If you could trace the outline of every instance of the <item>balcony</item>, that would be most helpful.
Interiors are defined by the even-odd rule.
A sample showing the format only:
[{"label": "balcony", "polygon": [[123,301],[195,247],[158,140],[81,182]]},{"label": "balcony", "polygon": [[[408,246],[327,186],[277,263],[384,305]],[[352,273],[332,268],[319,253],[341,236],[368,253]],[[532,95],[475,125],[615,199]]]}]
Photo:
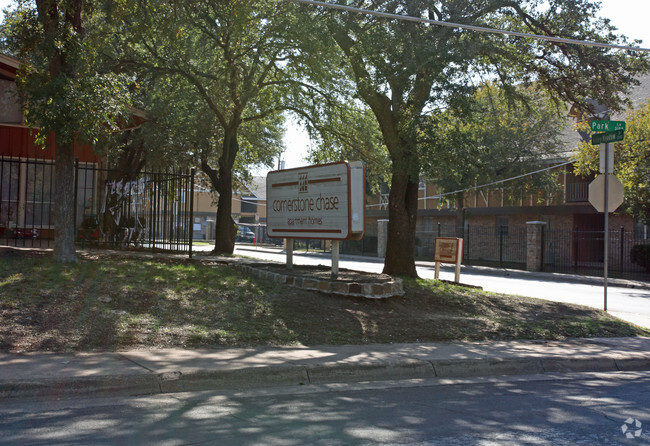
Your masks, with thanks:
[{"label": "balcony", "polygon": [[580,183],[567,183],[566,200],[567,203],[586,202],[588,201],[588,193],[589,183],[582,182]]}]

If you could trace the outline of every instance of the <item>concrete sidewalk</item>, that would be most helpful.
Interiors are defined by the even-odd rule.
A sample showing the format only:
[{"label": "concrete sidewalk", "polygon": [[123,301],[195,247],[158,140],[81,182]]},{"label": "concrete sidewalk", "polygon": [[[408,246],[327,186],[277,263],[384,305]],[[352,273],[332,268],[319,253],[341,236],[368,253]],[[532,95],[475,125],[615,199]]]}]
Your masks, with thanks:
[{"label": "concrete sidewalk", "polygon": [[0,354],[0,399],[23,397],[51,397],[77,395],[98,396],[135,395],[204,390],[237,389],[277,386],[296,386],[326,383],[374,381],[404,379],[434,379],[508,375],[528,375],[550,373],[630,371],[650,370],[650,338],[596,338],[562,341],[523,341],[468,343],[445,343],[230,349],[216,350],[187,350],[179,349],[143,350],[109,353],[80,353],[70,354],[48,353]]}]

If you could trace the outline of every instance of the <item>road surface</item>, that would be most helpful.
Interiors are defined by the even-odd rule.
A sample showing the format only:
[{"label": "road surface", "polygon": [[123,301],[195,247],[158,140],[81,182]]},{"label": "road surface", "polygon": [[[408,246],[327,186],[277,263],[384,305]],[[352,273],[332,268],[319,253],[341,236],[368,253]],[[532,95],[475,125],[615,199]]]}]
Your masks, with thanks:
[{"label": "road surface", "polygon": [[104,444],[137,445],[147,444],[166,445],[209,444],[220,445],[449,445],[502,445],[541,444],[566,445],[650,445],[650,376],[646,373],[619,373],[605,374],[572,374],[548,376],[497,378],[486,380],[380,382],[262,389],[254,391],[200,392],[134,397],[27,401],[6,400],[0,407],[0,443],[7,445]]}]

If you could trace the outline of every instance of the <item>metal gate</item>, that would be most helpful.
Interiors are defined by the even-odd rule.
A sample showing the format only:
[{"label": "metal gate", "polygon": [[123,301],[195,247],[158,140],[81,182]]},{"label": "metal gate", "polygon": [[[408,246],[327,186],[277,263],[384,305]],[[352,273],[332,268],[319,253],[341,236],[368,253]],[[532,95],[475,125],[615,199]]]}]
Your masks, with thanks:
[{"label": "metal gate", "polygon": [[[481,265],[508,268],[526,269],[526,227],[513,227],[494,225],[467,225],[462,231],[464,241],[463,264]],[[456,237],[459,231],[452,225],[438,225],[431,228],[419,228],[416,232],[416,257],[433,259],[435,240],[438,237]]]},{"label": "metal gate", "polygon": [[[77,163],[75,167],[75,222],[76,240],[80,247],[100,247],[118,249],[132,248],[181,252],[191,252],[192,238],[194,171],[144,171],[130,177],[119,170],[105,168],[93,163]],[[46,248],[53,247],[56,198],[54,191],[54,161],[46,159],[22,159],[14,157],[0,156],[0,244],[15,246]]]},{"label": "metal gate", "polygon": [[[543,271],[588,275],[602,276],[604,265],[604,231],[590,231],[577,228],[571,230],[543,230]],[[646,268],[633,262],[631,254],[635,245],[650,245],[650,238],[645,234],[627,231],[622,227],[609,231],[609,243],[608,274],[613,277],[636,278],[646,280],[650,277]]]}]

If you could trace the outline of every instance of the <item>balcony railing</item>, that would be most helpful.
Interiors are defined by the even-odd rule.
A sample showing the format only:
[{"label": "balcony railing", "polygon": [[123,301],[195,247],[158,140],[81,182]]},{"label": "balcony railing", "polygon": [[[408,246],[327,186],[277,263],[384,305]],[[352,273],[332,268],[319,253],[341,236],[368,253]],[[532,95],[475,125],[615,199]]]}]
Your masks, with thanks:
[{"label": "balcony railing", "polygon": [[566,202],[588,202],[588,193],[589,183],[569,183],[567,189]]}]

